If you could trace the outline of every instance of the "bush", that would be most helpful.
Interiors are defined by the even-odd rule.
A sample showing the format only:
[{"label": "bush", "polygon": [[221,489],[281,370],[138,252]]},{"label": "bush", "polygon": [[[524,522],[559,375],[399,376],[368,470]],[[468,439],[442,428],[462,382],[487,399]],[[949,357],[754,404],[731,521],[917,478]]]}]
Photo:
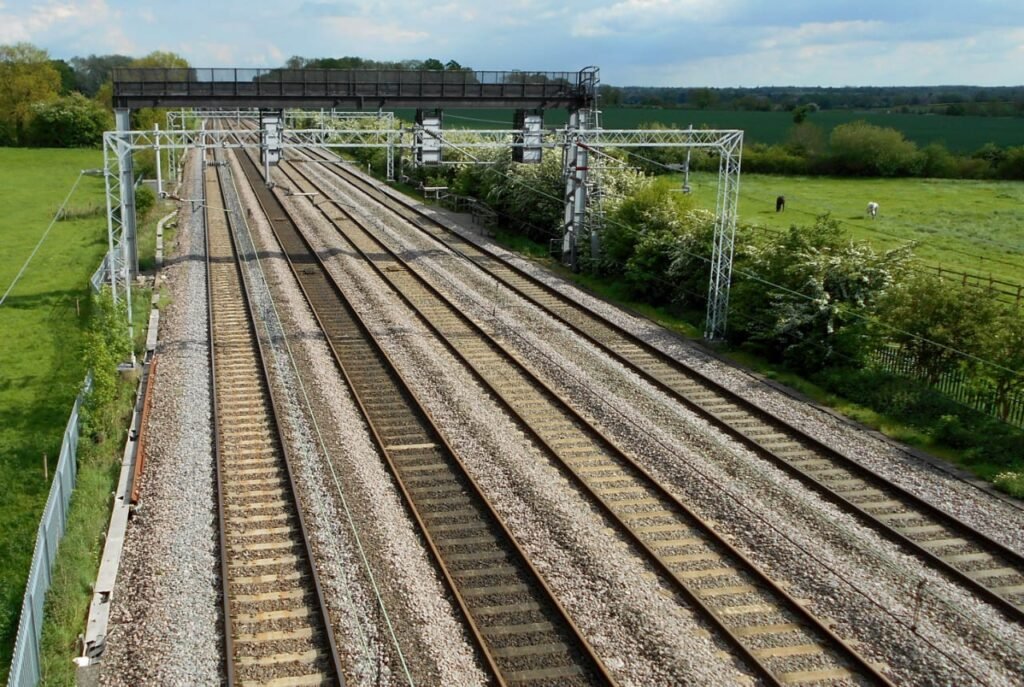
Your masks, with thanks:
[{"label": "bush", "polygon": [[1024,474],[1024,432],[992,417],[959,404],[920,382],[871,368],[851,368],[847,367],[824,370],[813,375],[812,379],[823,387],[848,399],[891,417],[930,436],[937,443],[961,450],[966,464],[981,468],[990,475],[997,470],[1009,470]]},{"label": "bush", "polygon": [[811,164],[809,157],[792,151],[783,146],[777,145],[768,146],[756,143],[744,147],[743,156],[743,171],[770,174],[795,175],[807,174],[810,170]]},{"label": "bush", "polygon": [[942,145],[937,143],[932,143],[921,150],[923,161],[921,172],[922,176],[934,178],[952,178],[958,175],[957,159]]},{"label": "bush", "polygon": [[957,351],[983,351],[1000,310],[986,291],[967,288],[942,280],[936,274],[914,273],[888,292],[879,310],[881,322],[888,327],[888,337],[911,355],[931,383],[936,384],[941,376],[962,364],[962,357]]},{"label": "bush", "polygon": [[902,133],[894,129],[875,126],[861,120],[836,126],[830,137],[830,153],[829,162],[833,173],[860,176],[915,176],[921,173],[925,160],[913,142],[905,140]]},{"label": "bush", "polygon": [[110,414],[116,406],[115,401],[118,391],[118,364],[129,358],[132,344],[127,335],[125,301],[121,301],[115,306],[108,290],[104,289],[103,293],[93,296],[91,303],[92,315],[89,328],[85,337],[85,359],[93,374],[93,384],[84,404],[82,414],[84,433],[102,441],[104,431],[112,421]]},{"label": "bush", "polygon": [[997,474],[993,480],[994,485],[999,489],[1017,498],[1024,498],[1024,470],[1015,472],[1008,471]]},{"label": "bush", "polygon": [[148,186],[140,185],[135,190],[135,201],[136,215],[141,220],[151,210],[155,203],[155,194]]},{"label": "bush", "polygon": [[1004,158],[998,165],[997,171],[999,178],[1014,180],[1024,180],[1024,146],[1019,146],[1008,149]]},{"label": "bush", "polygon": [[[865,319],[874,312],[882,295],[899,277],[909,256],[909,249],[899,249],[878,254],[866,243],[855,243],[847,238],[837,222],[826,215],[820,217],[812,227],[791,227],[789,231],[772,238],[761,248],[751,249],[746,266],[735,272],[738,276],[731,300],[732,317],[730,338],[737,342],[749,341],[759,346],[772,358],[785,361],[799,371],[817,370],[823,365],[840,363],[845,360],[861,360],[865,352],[876,346],[876,338]],[[743,272],[754,275],[743,279]]]},{"label": "bush", "polygon": [[102,142],[103,132],[113,127],[112,116],[100,104],[77,93],[48,102],[36,103],[32,105],[32,118],[28,127],[27,138],[29,145],[44,147],[90,147],[99,146]]}]

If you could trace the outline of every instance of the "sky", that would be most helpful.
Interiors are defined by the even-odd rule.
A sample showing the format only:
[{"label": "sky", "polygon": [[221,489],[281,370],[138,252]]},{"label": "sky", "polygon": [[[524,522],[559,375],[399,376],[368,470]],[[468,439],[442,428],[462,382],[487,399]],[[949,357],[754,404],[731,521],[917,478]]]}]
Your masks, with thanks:
[{"label": "sky", "polygon": [[0,44],[28,41],[47,50],[55,58],[114,53],[140,56],[155,50],[178,52],[196,67],[277,67],[290,56],[323,57],[356,56],[380,60],[437,58],[481,70],[575,71],[592,64],[601,68],[601,83],[619,86],[892,86],[962,84],[989,86],[1024,84],[1024,0],[872,0],[848,1],[746,0],[442,0],[430,1],[390,0],[162,0],[0,0]]}]

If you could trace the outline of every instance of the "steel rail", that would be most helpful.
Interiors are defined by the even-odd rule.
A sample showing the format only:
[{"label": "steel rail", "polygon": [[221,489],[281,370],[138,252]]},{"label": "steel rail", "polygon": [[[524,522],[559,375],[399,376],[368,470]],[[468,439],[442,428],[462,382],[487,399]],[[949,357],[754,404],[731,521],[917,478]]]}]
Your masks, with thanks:
[{"label": "steel rail", "polygon": [[[371,185],[340,164],[324,165],[345,181],[375,198],[385,197],[380,203],[427,235],[462,257],[542,310],[643,379],[777,467],[925,561],[934,568],[986,600],[1012,620],[1024,623],[1024,556],[900,486],[841,451],[831,447],[650,344],[602,316],[577,303],[515,265],[465,239],[436,219],[399,197]],[[897,527],[884,521],[895,503],[901,508],[916,509],[937,523]],[[980,560],[991,564],[984,568],[958,568],[934,551],[941,546],[976,546],[976,551],[947,555],[956,562],[973,564]],[[573,318],[585,318],[589,324],[622,341],[611,342]],[[529,288],[540,291],[543,297],[531,294],[515,281],[524,280]],[[846,483],[843,491],[829,486],[829,482]],[[702,396],[718,396],[715,408]],[[830,470],[848,470],[850,479]],[[445,233],[444,238],[430,230],[431,225]],[[1014,580],[988,586],[988,580]],[[929,538],[913,539],[914,534],[924,534]],[[494,268],[507,271],[511,276],[497,273]],[[414,213],[415,220],[404,213]]]},{"label": "steel rail", "polygon": [[[559,414],[569,419],[562,427],[579,426],[581,437],[589,434],[597,447],[596,455],[604,454],[626,466],[615,480],[634,479],[649,489],[662,507],[678,512],[687,524],[695,523],[712,542],[740,564],[742,569],[778,598],[779,605],[825,639],[820,641],[857,667],[863,675],[880,684],[890,684],[877,669],[716,532],[712,526],[683,504],[548,385],[540,379],[499,341],[471,319],[416,271],[410,263],[389,247],[352,214],[339,207],[334,216],[323,207],[317,207],[321,214],[332,225],[350,248],[362,257],[373,270],[447,348],[505,408],[508,412],[562,468],[565,473],[589,496],[643,554],[642,558],[659,570],[671,581],[670,585],[701,611],[710,622],[759,675],[772,684],[800,682],[800,671],[786,671],[768,666],[763,655],[759,656],[739,634],[754,627],[767,627],[763,621],[732,628],[728,620],[682,578],[685,573],[672,569],[665,556],[654,549],[667,543],[644,536],[608,495],[582,475],[544,433],[536,430],[511,397],[524,397],[524,392],[500,388],[493,378],[507,380],[520,373],[525,383],[536,387],[551,405],[535,410],[535,416],[549,422]],[[477,336],[511,372],[494,372],[492,379],[483,368],[484,352],[472,348],[466,337]],[[304,194],[319,192],[315,182],[295,167],[282,163],[277,169]],[[372,243],[368,246],[342,227],[339,217]],[[465,326],[461,328],[436,324],[446,318],[459,320]],[[413,294],[417,287],[429,295],[426,301],[419,303]],[[806,680],[818,680],[826,671],[821,671]],[[559,435],[559,428],[550,428],[549,435]],[[402,278],[403,274],[409,275],[415,282]],[[613,473],[619,466],[605,468]],[[779,660],[768,652],[767,658]],[[405,269],[391,269],[392,264]]]},{"label": "steel rail", "polygon": [[[319,678],[343,687],[345,682],[332,625],[317,572],[291,464],[290,450],[284,440],[285,434],[278,402],[274,397],[264,347],[257,331],[256,320],[248,290],[246,273],[241,267],[228,213],[220,196],[209,199],[210,183],[218,194],[223,193],[223,180],[216,169],[212,180],[208,177],[209,171],[204,169],[204,217],[206,232],[206,251],[210,377],[214,453],[216,470],[218,520],[223,598],[226,676],[229,685],[237,684],[239,673],[244,673],[257,663],[241,664],[236,653],[241,643],[255,645],[294,641],[287,633],[273,630],[241,636],[237,629],[247,623],[234,623],[238,616],[233,612],[234,598],[229,586],[240,578],[233,573],[227,524],[246,524],[227,515],[225,501],[232,495],[226,485],[231,478],[226,466],[224,414],[218,397],[217,338],[217,313],[224,314],[219,297],[215,293],[213,241],[211,210],[223,215],[222,220],[228,239],[223,248],[231,253],[233,276],[228,278],[238,290],[228,298],[237,298],[243,310],[253,361],[257,363],[257,384],[265,412],[272,424],[278,456],[285,469],[287,489],[281,491],[291,502],[284,507],[286,514],[290,504],[297,522],[291,538],[300,540],[305,559],[295,564],[299,578],[308,571],[316,607],[309,637],[311,643],[320,643],[319,651],[326,650],[327,669],[317,673]],[[319,655],[308,662],[286,648],[266,657],[268,665],[280,665],[284,676],[297,680],[296,672],[323,660]],[[289,578],[274,574],[258,577],[257,585]],[[257,612],[253,616],[264,615],[264,621],[272,620],[273,612],[264,614]],[[260,620],[250,623],[257,628]],[[248,560],[238,564],[244,568]]]},{"label": "steel rail", "polygon": [[[324,334],[326,342],[370,429],[373,440],[395,478],[406,505],[416,521],[482,655],[498,683],[562,680],[571,685],[575,676],[590,684],[617,684],[599,658],[471,476],[429,412],[422,405],[402,375],[355,310],[279,200],[267,189],[255,164],[246,154],[238,158],[303,294]],[[468,522],[442,521],[443,515],[429,509],[438,500],[413,483],[428,469],[432,475],[448,470],[441,483],[428,488],[438,490],[456,509],[473,510]],[[473,546],[498,549],[502,563],[478,568],[469,567],[479,554],[462,550],[470,541],[486,537],[492,541],[473,542]],[[523,666],[530,661],[544,660],[542,650],[568,665],[532,668]],[[498,597],[532,599],[516,604],[503,604]],[[503,625],[486,619],[505,616],[509,618]],[[382,371],[371,379],[365,375],[377,366]],[[457,494],[474,498],[472,506],[464,503]],[[385,407],[404,407],[396,417]],[[536,609],[526,607],[540,603],[547,604]],[[355,346],[362,347],[365,353],[353,352]],[[454,536],[462,532],[473,536]]]}]

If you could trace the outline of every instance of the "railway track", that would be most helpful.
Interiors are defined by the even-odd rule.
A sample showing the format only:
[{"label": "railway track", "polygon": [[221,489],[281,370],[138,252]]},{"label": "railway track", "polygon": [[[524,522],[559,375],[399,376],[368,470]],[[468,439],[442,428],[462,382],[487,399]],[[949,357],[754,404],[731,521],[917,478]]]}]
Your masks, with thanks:
[{"label": "railway track", "polygon": [[278,199],[264,184],[255,163],[243,154],[238,157],[296,278],[320,326],[378,446],[449,587],[462,612],[486,664],[498,684],[545,685],[615,684],[612,678],[468,474],[430,416],[418,402],[390,360],[348,302]]},{"label": "railway track", "polygon": [[328,613],[322,597],[287,456],[263,358],[233,240],[216,167],[206,165],[204,175],[211,375],[221,560],[227,684],[232,685],[308,685],[345,684]]},{"label": "railway track", "polygon": [[[346,242],[342,249],[359,254],[445,345],[505,407],[518,424],[583,491],[602,508],[609,520],[634,544],[644,562],[659,570],[671,593],[679,595],[687,606],[696,607],[747,665],[769,684],[800,684],[841,679],[860,684],[888,683],[875,668],[714,531],[713,527],[688,509],[528,370],[492,336],[458,310],[409,265],[338,204],[318,203],[317,208]],[[310,178],[285,162],[278,166],[290,191],[309,197],[323,193]]]},{"label": "railway track", "polygon": [[418,209],[389,189],[381,189],[348,169],[326,153],[311,154],[343,182],[387,208],[399,218],[473,264],[637,374],[654,387],[670,396],[831,502],[835,503],[1002,611],[1008,618],[1024,623],[1024,557],[953,516],[905,490],[846,455],[831,448],[621,328],[559,293],[548,285],[471,242]]}]

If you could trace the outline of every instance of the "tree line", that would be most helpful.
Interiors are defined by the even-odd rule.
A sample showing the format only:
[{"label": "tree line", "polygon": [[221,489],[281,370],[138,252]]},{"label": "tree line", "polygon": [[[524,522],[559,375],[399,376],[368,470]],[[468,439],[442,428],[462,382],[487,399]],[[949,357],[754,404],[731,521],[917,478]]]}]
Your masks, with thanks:
[{"label": "tree line", "polygon": [[[1024,180],[1024,146],[1001,147],[990,142],[972,153],[955,154],[939,142],[920,147],[896,129],[874,125],[860,120],[837,125],[828,136],[805,113],[797,112],[785,142],[780,144],[744,143],[742,163],[745,172],[785,175],[816,175],[878,177],[909,177]],[[667,165],[679,165],[687,159],[684,149],[653,148],[644,154],[648,161],[631,162],[652,173],[663,173]],[[695,152],[690,155],[691,169],[717,170],[718,160],[710,154]],[[639,126],[649,129],[668,128],[660,123],[646,123]]]},{"label": "tree line", "polygon": [[[52,59],[46,51],[29,43],[0,45],[0,146],[79,147],[98,146],[102,141],[103,132],[113,128],[111,71],[117,67],[140,67],[190,68],[188,61],[176,53],[156,51],[142,57],[113,54],[74,57],[68,60]],[[358,57],[312,58],[294,56],[285,61],[284,68],[427,70],[470,71],[454,60],[443,62],[435,58],[394,61],[377,61]],[[163,124],[161,110],[144,109],[132,112],[132,127],[150,129],[154,123]],[[142,172],[146,169],[147,161],[142,159]]]},{"label": "tree line", "polygon": [[334,69],[353,70],[360,69],[414,71],[426,70],[441,71],[472,71],[469,67],[464,67],[453,59],[445,62],[435,58],[429,58],[424,60],[414,59],[395,61],[381,61],[352,56],[336,58],[307,58],[300,56],[292,56],[285,63],[284,67],[288,69]]},{"label": "tree line", "polygon": [[610,106],[737,110],[746,111],[792,111],[799,107],[812,105],[823,110],[883,110],[903,113],[987,116],[1024,116],[1024,86],[986,87],[960,85],[919,87],[803,87],[699,88],[627,86],[622,87],[603,85],[600,90],[603,105]]},{"label": "tree line", "polygon": [[[51,59],[46,51],[28,43],[19,43],[11,45],[0,45],[0,146],[87,147],[101,145],[103,132],[113,128],[111,69],[118,67],[189,67],[187,60],[173,53],[157,51],[139,58],[120,55],[92,55],[64,60]],[[155,110],[133,111],[133,126],[148,127],[161,119]]]}]

